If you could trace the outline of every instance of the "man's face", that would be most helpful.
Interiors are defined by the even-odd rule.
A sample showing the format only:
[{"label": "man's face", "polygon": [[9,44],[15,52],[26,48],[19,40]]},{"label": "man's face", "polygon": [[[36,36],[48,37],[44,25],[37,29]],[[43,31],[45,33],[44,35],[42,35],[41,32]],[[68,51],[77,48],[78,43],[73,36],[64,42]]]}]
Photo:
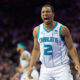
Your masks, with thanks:
[{"label": "man's face", "polygon": [[53,21],[54,17],[54,13],[52,12],[51,8],[46,6],[47,7],[43,7],[41,11],[41,17],[43,21],[45,24],[49,24]]}]

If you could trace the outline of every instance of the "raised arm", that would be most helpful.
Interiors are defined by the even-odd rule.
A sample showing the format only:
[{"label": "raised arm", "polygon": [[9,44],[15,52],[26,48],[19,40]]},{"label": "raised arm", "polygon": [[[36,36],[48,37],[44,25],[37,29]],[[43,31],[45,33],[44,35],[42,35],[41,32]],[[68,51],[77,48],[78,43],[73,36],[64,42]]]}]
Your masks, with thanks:
[{"label": "raised arm", "polygon": [[35,29],[34,27],[33,34],[34,40],[34,44],[32,52],[32,55],[29,68],[28,75],[29,78],[31,78],[31,75],[33,67],[38,59],[40,55],[40,49],[39,44],[37,40],[38,31],[38,27],[36,27]]},{"label": "raised arm", "polygon": [[64,39],[65,42],[68,49],[69,53],[75,64],[75,67],[79,74],[80,76],[80,67],[79,60],[76,48],[74,47],[72,39],[70,33],[69,29],[67,27],[63,26],[61,30],[61,34]]}]

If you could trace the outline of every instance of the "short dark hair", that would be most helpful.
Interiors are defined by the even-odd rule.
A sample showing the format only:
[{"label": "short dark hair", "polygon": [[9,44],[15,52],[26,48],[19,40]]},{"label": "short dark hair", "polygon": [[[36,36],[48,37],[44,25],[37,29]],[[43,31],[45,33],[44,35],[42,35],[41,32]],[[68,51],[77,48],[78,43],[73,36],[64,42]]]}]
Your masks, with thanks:
[{"label": "short dark hair", "polygon": [[46,4],[42,6],[41,11],[43,7],[50,7],[53,13],[54,13],[54,9],[52,5],[48,4]]}]

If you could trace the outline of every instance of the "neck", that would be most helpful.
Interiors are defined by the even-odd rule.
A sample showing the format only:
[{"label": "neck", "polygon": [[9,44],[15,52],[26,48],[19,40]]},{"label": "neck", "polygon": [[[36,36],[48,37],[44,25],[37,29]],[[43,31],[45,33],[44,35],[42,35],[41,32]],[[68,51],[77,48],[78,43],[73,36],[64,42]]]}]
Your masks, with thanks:
[{"label": "neck", "polygon": [[56,23],[56,21],[54,21],[49,24],[44,24],[45,28],[48,30],[53,29],[51,28],[55,27]]}]

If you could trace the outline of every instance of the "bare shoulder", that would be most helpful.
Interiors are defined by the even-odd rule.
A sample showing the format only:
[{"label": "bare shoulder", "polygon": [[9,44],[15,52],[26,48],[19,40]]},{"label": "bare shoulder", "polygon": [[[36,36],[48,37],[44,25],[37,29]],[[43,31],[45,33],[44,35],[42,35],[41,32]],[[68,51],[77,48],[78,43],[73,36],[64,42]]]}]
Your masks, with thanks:
[{"label": "bare shoulder", "polygon": [[38,33],[38,26],[36,26],[33,31],[33,36],[36,37],[37,37]]},{"label": "bare shoulder", "polygon": [[61,29],[61,34],[63,37],[66,36],[70,35],[70,32],[67,26],[63,25]]}]

